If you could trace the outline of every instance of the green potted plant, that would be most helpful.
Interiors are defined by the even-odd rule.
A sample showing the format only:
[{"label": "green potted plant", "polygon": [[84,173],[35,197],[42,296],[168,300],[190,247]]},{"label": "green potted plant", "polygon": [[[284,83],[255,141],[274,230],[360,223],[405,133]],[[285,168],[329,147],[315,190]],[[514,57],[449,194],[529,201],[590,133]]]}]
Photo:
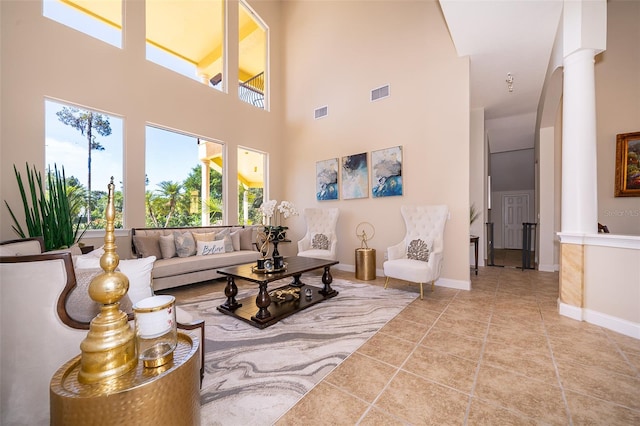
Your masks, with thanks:
[{"label": "green potted plant", "polygon": [[26,189],[21,175],[14,164],[14,170],[23,205],[26,224],[26,233],[6,200],[5,203],[14,222],[13,229],[21,238],[40,236],[44,237],[45,251],[68,248],[77,243],[85,231],[80,232],[81,217],[78,217],[74,225],[74,212],[79,211],[79,206],[71,202],[71,198],[77,199],[79,197],[71,197],[68,190],[63,166],[60,174],[55,164],[53,172],[49,169],[47,175],[46,189],[41,174],[34,166],[31,170],[26,162],[27,178],[28,185]]},{"label": "green potted plant", "polygon": [[472,203],[470,207],[470,224],[471,226],[474,222],[479,216],[480,215],[480,211],[476,209],[475,204],[476,203]]}]

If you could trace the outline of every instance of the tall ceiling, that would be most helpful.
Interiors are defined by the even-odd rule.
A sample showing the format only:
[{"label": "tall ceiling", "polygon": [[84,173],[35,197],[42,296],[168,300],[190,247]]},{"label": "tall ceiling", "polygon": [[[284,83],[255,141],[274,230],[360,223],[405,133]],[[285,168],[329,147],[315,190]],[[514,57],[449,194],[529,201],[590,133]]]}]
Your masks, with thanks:
[{"label": "tall ceiling", "polygon": [[[533,148],[537,110],[551,53],[561,17],[563,0],[440,0],[440,5],[459,56],[470,56],[471,108],[485,108],[485,130],[488,136],[490,152],[494,153]],[[513,76],[513,91],[509,92],[506,80],[509,73]]]}]

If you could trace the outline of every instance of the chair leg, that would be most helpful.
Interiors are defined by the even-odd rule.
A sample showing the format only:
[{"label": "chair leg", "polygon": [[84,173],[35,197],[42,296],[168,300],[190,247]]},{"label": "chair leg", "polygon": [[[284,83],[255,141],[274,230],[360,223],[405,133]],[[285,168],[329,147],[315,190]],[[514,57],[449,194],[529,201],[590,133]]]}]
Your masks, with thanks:
[{"label": "chair leg", "polygon": [[387,276],[385,281],[384,288],[385,289],[387,288],[389,280],[389,276]]},{"label": "chair leg", "polygon": [[423,283],[421,283],[423,282],[419,283],[420,289],[420,299],[423,300]]},{"label": "chair leg", "polygon": [[435,291],[434,290],[435,280],[431,282],[431,292]]}]

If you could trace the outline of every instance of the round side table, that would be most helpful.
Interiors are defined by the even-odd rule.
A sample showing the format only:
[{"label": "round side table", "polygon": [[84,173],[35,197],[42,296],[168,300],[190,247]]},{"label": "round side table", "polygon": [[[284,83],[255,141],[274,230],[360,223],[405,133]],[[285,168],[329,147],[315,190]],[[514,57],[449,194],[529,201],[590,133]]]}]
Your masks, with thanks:
[{"label": "round side table", "polygon": [[120,376],[108,381],[94,384],[83,384],[78,381],[81,356],[79,355],[65,364],[56,372],[51,381],[50,392],[50,403],[51,425],[79,425],[83,424],[112,425],[130,424],[135,425],[200,425],[200,382],[198,349],[199,345],[198,339],[183,333],[178,333],[178,344],[174,352],[174,359],[165,365],[155,368],[145,368],[140,361],[136,368]]}]

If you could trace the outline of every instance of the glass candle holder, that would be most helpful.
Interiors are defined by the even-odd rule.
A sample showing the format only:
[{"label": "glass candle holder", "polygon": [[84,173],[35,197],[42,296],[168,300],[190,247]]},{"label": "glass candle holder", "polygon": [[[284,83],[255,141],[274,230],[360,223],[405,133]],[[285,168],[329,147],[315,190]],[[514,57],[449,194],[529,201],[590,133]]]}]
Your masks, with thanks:
[{"label": "glass candle holder", "polygon": [[133,307],[135,316],[136,336],[136,342],[139,358],[143,363],[145,367],[160,367],[173,359],[173,353],[177,344],[177,335],[175,306],[175,297],[168,295],[148,297],[136,303]]}]

